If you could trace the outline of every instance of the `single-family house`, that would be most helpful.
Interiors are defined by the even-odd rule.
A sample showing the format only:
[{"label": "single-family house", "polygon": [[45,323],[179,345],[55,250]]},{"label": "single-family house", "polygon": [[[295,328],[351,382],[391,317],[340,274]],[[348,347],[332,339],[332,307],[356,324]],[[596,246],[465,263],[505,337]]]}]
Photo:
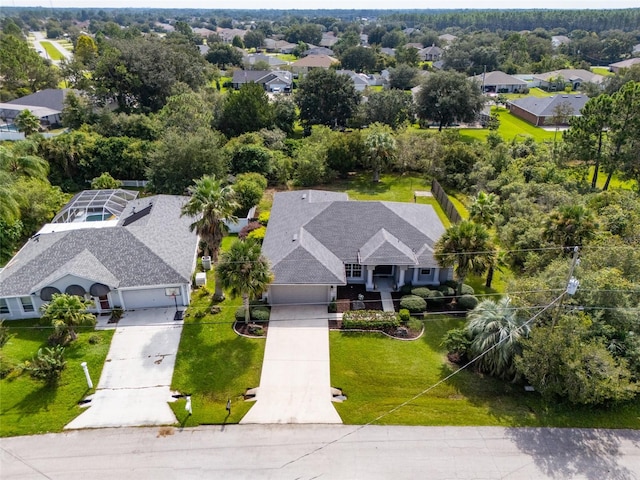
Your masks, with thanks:
[{"label": "single-family house", "polygon": [[635,57],[637,58],[632,58],[618,62],[610,64],[609,67],[610,71],[615,73],[619,73],[621,69],[629,68],[635,65],[640,65],[640,57]]},{"label": "single-family house", "polygon": [[489,93],[518,93],[523,91],[527,86],[527,82],[505,73],[501,71],[493,71],[473,76],[468,78],[476,83],[477,83],[480,88],[484,88],[484,92]]},{"label": "single-family house", "polygon": [[395,48],[383,47],[381,49],[380,47],[380,52],[386,55],[393,57],[395,57]]},{"label": "single-family house", "polygon": [[568,45],[571,41],[571,39],[566,36],[562,35],[556,35],[551,37],[551,43],[553,48],[558,48],[563,45]]},{"label": "single-family house", "polygon": [[578,90],[583,83],[593,83],[599,85],[604,81],[604,76],[582,69],[563,69],[539,74],[532,76],[540,88],[551,91],[558,91],[563,90],[568,84],[574,90]]},{"label": "single-family house", "polygon": [[17,115],[24,110],[28,110],[40,119],[42,127],[58,126],[61,121],[61,116],[65,99],[69,92],[80,93],[71,89],[45,89],[29,95],[0,104],[0,123],[11,124]]},{"label": "single-family house", "polygon": [[55,218],[28,241],[0,272],[0,318],[15,319],[39,316],[41,306],[51,300],[53,294],[66,293],[81,296],[91,302],[90,311],[98,313],[118,308],[128,310],[189,304],[192,273],[195,269],[198,244],[198,236],[189,229],[193,219],[181,216],[181,208],[188,199],[180,196],[159,195],[138,199],[136,191],[118,190],[83,191],[76,195]]},{"label": "single-family house", "polygon": [[440,268],[433,255],[433,248],[445,229],[432,206],[412,203],[372,201],[351,201],[345,193],[311,190],[275,193],[269,224],[263,244],[263,252],[270,262],[274,277],[267,294],[268,301],[272,304],[327,304],[336,297],[337,286],[349,284],[364,284],[369,291],[376,290],[378,280],[390,281],[398,288],[409,282],[414,285],[437,285],[452,278],[452,270]]},{"label": "single-family house", "polygon": [[264,42],[265,48],[267,52],[274,52],[278,53],[289,54],[293,52],[297,45],[293,43],[288,42],[284,40],[279,40],[270,38],[266,38]]},{"label": "single-family house", "polygon": [[250,70],[237,70],[233,72],[232,83],[233,89],[239,89],[242,85],[253,82],[262,86],[267,92],[290,92],[292,88],[293,76],[291,72],[278,70],[274,71]]},{"label": "single-family house", "polygon": [[350,77],[354,84],[355,89],[360,92],[364,91],[366,88],[370,86],[370,78],[368,75],[361,73],[357,73],[353,71],[349,70],[336,70],[336,73],[339,74],[346,75]]},{"label": "single-family house", "polygon": [[232,43],[233,39],[237,36],[243,39],[247,31],[243,29],[229,28],[225,28],[217,27],[216,32],[223,42],[228,43]]},{"label": "single-family house", "polygon": [[458,37],[454,35],[450,34],[442,34],[438,37],[442,42],[447,43],[451,43],[455,41]]},{"label": "single-family house", "polygon": [[[533,97],[527,97],[511,100],[507,102],[507,107],[512,114],[536,126],[555,125],[559,125],[553,117],[557,115],[558,107],[565,106],[573,113],[569,116],[580,116],[580,111],[589,99],[586,95],[554,95],[556,96],[543,98]],[[566,120],[559,124],[568,124]]]},{"label": "single-family house", "polygon": [[419,50],[418,53],[419,56],[422,61],[437,61],[442,57],[443,51],[440,47],[433,45],[426,47]]},{"label": "single-family house", "polygon": [[316,68],[322,68],[327,69],[334,65],[338,64],[339,62],[336,58],[325,55],[309,55],[296,61],[291,64],[292,71],[299,74],[306,74],[310,70]]},{"label": "single-family house", "polygon": [[332,49],[326,47],[322,47],[314,46],[305,51],[302,56],[315,55],[321,55],[334,56],[334,53]]},{"label": "single-family house", "polygon": [[243,61],[246,66],[252,66],[260,62],[267,64],[270,67],[280,67],[284,65],[288,65],[288,62],[282,60],[275,56],[271,55],[266,55],[261,53],[243,54]]},{"label": "single-family house", "polygon": [[338,39],[332,31],[328,32],[326,32],[322,33],[321,42],[320,40],[319,46],[328,47],[330,48],[338,42]]}]

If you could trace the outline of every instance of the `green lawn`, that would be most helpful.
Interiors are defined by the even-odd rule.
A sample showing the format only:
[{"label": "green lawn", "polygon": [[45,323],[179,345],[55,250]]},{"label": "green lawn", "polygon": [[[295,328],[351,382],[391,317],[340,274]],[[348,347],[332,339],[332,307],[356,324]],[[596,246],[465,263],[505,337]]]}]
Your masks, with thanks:
[{"label": "green lawn", "polygon": [[281,60],[288,62],[294,62],[299,59],[295,55],[291,54],[285,54],[279,53],[281,54],[275,54],[275,57]]},{"label": "green lawn", "polygon": [[[614,174],[609,185],[609,189],[619,189],[634,190],[636,187],[636,182],[633,180],[624,180],[620,178],[614,173]],[[606,181],[608,174],[605,172],[600,170],[598,175],[597,186],[598,188],[602,189]],[[593,175],[594,167],[590,165],[588,172],[588,180],[590,184]]]},{"label": "green lawn", "polygon": [[605,76],[611,76],[615,75],[614,73],[610,71],[608,67],[591,67],[591,70],[593,73]]},{"label": "green lawn", "polygon": [[[53,388],[48,387],[42,382],[32,379],[29,374],[16,369],[4,379],[0,380],[0,436],[28,435],[49,432],[60,432],[66,424],[83,411],[78,404],[89,392],[80,363],[86,360],[94,385],[97,385],[110,344],[113,331],[95,331],[91,328],[80,328],[77,340],[67,347],[65,353],[67,364],[57,387]],[[20,321],[5,321],[13,335],[7,344],[0,351],[4,358],[17,365],[33,358],[39,348],[46,346],[47,338],[51,332],[50,328],[39,327],[36,320],[22,320]],[[90,338],[97,340],[95,344],[88,343]]]},{"label": "green lawn", "polygon": [[[232,329],[236,308],[242,303],[240,299],[227,299],[219,304],[222,312],[214,315],[209,312],[212,302],[212,293],[214,289],[214,274],[209,271],[206,295],[202,290],[194,292],[185,322],[178,352],[171,389],[192,395],[193,416],[188,416],[184,410],[185,400],[179,400],[171,405],[181,425],[192,426],[206,424],[238,423],[254,403],[242,400],[246,388],[257,387],[259,383],[266,338],[252,339],[239,336]],[[223,250],[229,247],[236,237],[226,237],[223,242]],[[225,407],[228,399],[232,401],[232,414],[227,418]],[[194,313],[200,311],[208,313],[202,318],[195,318]]]},{"label": "green lawn", "polygon": [[537,97],[539,98],[550,97],[558,94],[560,92],[548,92],[539,88],[535,87],[529,90],[529,93],[525,94],[521,94],[515,93],[504,94],[506,98],[510,100],[522,98],[527,97]]},{"label": "green lawn", "polygon": [[[446,331],[463,325],[463,319],[436,316],[428,318],[424,336],[416,341],[398,341],[377,334],[349,333],[334,331],[330,333],[331,384],[342,389],[347,398],[346,402],[334,404],[346,424],[364,424],[368,423],[409,425],[477,425],[579,427],[640,428],[640,404],[632,404],[604,409],[593,409],[545,403],[536,393],[525,393],[522,386],[502,382],[464,371],[415,399],[411,399],[438,382],[458,368],[446,362],[445,353],[440,345],[441,338]],[[391,414],[387,413],[405,402],[409,402]]]},{"label": "green lawn", "polygon": [[[537,142],[552,141],[554,137],[554,131],[547,131],[541,128],[535,126],[513,115],[504,108],[494,107],[497,111],[500,119],[500,126],[497,131],[506,141],[510,141],[515,138],[519,139],[523,139],[527,137],[533,137]],[[490,132],[488,129],[478,129],[462,128],[460,131],[462,138],[480,140],[484,141]],[[560,133],[557,140],[561,139]]]},{"label": "green lawn", "polygon": [[40,42],[42,46],[45,50],[48,56],[48,58],[54,61],[58,61],[63,59],[64,57],[60,51],[50,42],[46,41],[41,41],[43,42]]},{"label": "green lawn", "polygon": [[[357,200],[368,200],[410,202],[414,202],[414,191],[431,191],[431,181],[423,177],[413,174],[382,174],[379,183],[372,182],[370,173],[366,172],[357,174],[350,178],[337,180],[330,185],[320,188],[348,193],[350,199]],[[432,205],[444,225],[448,227],[450,223],[437,201],[432,197],[418,197],[418,203]]]}]

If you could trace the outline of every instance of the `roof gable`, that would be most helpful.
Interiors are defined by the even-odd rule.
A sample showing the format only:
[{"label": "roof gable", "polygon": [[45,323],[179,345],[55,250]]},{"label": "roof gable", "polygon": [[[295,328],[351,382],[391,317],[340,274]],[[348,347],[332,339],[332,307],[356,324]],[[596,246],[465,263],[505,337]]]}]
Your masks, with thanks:
[{"label": "roof gable", "polygon": [[377,265],[383,263],[389,263],[407,265],[416,265],[416,257],[413,251],[396,237],[392,235],[383,228],[382,228],[367,241],[361,248],[359,252],[359,263],[366,265]]}]

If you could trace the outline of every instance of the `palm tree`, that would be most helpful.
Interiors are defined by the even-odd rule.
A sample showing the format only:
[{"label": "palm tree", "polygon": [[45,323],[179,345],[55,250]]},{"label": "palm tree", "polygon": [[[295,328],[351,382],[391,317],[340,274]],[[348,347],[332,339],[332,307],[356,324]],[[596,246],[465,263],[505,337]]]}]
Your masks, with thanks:
[{"label": "palm tree", "polygon": [[392,130],[389,126],[378,123],[375,123],[369,127],[369,129],[364,141],[365,146],[368,151],[369,162],[373,172],[373,182],[379,182],[380,174],[381,170],[388,164],[395,155],[396,149],[396,143]]},{"label": "palm tree", "polygon": [[481,371],[493,376],[508,380],[516,380],[517,374],[513,360],[515,355],[520,352],[520,340],[528,336],[530,329],[516,314],[516,310],[510,306],[510,299],[506,297],[496,302],[489,300],[482,301],[468,315],[469,320],[466,329],[471,339],[469,351],[471,357],[475,358],[490,349],[487,353],[477,360],[477,368]]},{"label": "palm tree", "polygon": [[593,237],[598,226],[592,211],[581,205],[566,205],[550,213],[545,223],[544,235],[546,239],[564,247],[582,245],[584,241]]},{"label": "palm tree", "polygon": [[493,193],[487,193],[481,190],[478,194],[470,208],[470,219],[475,222],[483,225],[488,228],[494,225],[499,210],[498,197]]},{"label": "palm tree", "polygon": [[[228,185],[223,187],[220,181],[216,179],[214,175],[208,176],[204,175],[201,179],[195,181],[194,185],[188,188],[191,197],[182,209],[182,215],[186,215],[197,219],[190,225],[191,231],[195,230],[205,244],[205,255],[210,255],[215,265],[218,260],[218,255],[223,237],[228,231],[227,222],[237,223],[237,218],[234,213],[240,205],[235,201],[235,193],[232,187]],[[216,280],[215,298],[223,299],[223,292]]]},{"label": "palm tree", "polygon": [[13,186],[13,180],[10,174],[0,169],[0,217],[8,224],[12,223],[16,220],[20,218],[20,206],[18,200],[18,194]]},{"label": "palm tree", "polygon": [[93,302],[87,301],[78,296],[66,294],[54,294],[50,303],[42,305],[42,318],[51,322],[54,329],[56,338],[60,339],[60,343],[64,343],[75,340],[77,336],[75,332],[74,327],[81,325],[95,325],[96,318],[94,314],[87,312],[87,308],[91,306]]},{"label": "palm tree", "polygon": [[259,243],[251,238],[247,240],[234,242],[229,251],[222,253],[220,262],[217,267],[217,273],[220,284],[231,293],[233,298],[241,296],[243,300],[245,319],[245,323],[248,323],[250,318],[249,299],[258,297],[265,291],[273,279],[268,260],[261,253],[261,247]]},{"label": "palm tree", "polygon": [[463,221],[449,227],[435,245],[434,256],[440,266],[444,268],[454,267],[457,284],[457,294],[462,295],[462,286],[466,277],[469,273],[482,274],[490,266],[495,256],[495,248],[489,237],[489,232],[483,225],[470,221]]},{"label": "palm tree", "polygon": [[45,180],[49,172],[49,166],[46,160],[37,156],[29,154],[23,154],[20,152],[13,151],[5,147],[0,147],[0,170],[6,172],[15,177],[22,176]]}]

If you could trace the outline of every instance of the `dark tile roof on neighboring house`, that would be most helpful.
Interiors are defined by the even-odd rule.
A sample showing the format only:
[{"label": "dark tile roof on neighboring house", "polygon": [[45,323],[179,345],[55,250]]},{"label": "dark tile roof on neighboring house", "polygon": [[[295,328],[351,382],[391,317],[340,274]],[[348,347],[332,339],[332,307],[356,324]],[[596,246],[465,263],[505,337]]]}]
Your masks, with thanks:
[{"label": "dark tile roof on neighboring house", "polygon": [[[66,275],[74,275],[107,284],[114,288],[190,283],[198,237],[188,229],[192,219],[180,216],[181,208],[186,201],[186,197],[159,195],[129,202],[123,213],[117,226],[111,227],[55,231],[38,235],[31,239],[0,273],[0,297],[28,295]],[[130,217],[134,210],[140,211],[151,205],[150,213],[124,226],[124,219]]]},{"label": "dark tile roof on neighboring house", "polygon": [[333,284],[346,282],[344,263],[359,263],[363,265],[392,264],[431,267],[437,266],[432,254],[433,245],[444,232],[444,226],[431,206],[410,203],[365,201],[349,201],[346,194],[331,192],[307,190],[279,193],[275,195],[269,223],[263,246],[263,252],[271,262],[276,284]]},{"label": "dark tile roof on neighboring house", "polygon": [[293,81],[291,72],[278,70],[274,71],[250,70],[235,70],[232,80],[232,84],[242,84],[254,82],[261,85],[276,81],[291,84]]},{"label": "dark tile roof on neighboring house", "polygon": [[71,89],[45,89],[29,95],[7,102],[6,103],[24,106],[44,107],[59,112],[63,110],[65,97],[72,91],[77,94],[80,93]]},{"label": "dark tile roof on neighboring house", "polygon": [[512,100],[508,102],[521,108],[539,117],[550,117],[554,115],[554,109],[558,106],[565,103],[570,105],[573,108],[574,116],[579,115],[581,110],[589,99],[586,95],[554,95],[556,96],[542,98],[532,97],[528,97]]}]

